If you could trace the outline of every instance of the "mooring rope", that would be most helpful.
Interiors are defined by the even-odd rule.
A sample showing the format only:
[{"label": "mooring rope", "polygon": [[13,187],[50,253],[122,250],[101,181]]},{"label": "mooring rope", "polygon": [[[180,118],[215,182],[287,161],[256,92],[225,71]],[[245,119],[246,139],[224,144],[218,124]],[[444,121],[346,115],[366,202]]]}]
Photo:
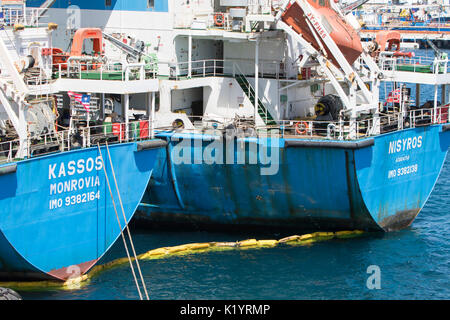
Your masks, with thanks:
[{"label": "mooring rope", "polygon": [[139,294],[140,300],[143,300],[142,294],[138,283],[134,269],[131,258],[129,252],[125,237],[123,233],[120,221],[119,215],[118,215],[115,203],[114,198],[109,181],[108,176],[99,143],[97,143],[98,148],[100,157],[102,162],[103,169],[105,174],[105,177],[110,194],[119,227],[121,235],[130,265],[131,269],[137,289]]},{"label": "mooring rope", "polygon": [[[301,246],[310,245],[315,242],[330,240],[334,238],[346,238],[357,237],[365,232],[359,230],[351,231],[325,232],[318,232],[301,235],[295,235],[283,238],[279,240],[263,240],[249,239],[241,241],[231,242],[219,242],[193,243],[168,247],[163,247],[151,250],[137,256],[138,260],[150,260],[168,258],[173,256],[177,256],[202,253],[237,249],[238,250],[264,248],[269,248],[281,245],[299,245]],[[65,282],[49,281],[19,282],[8,282],[0,283],[0,287],[7,287],[20,290],[33,290],[47,288],[67,290],[79,289],[81,285],[86,284],[93,278],[102,272],[121,265],[131,260],[129,256],[127,258],[120,258],[101,265],[98,265],[92,268],[89,273],[77,278],[71,279]]]},{"label": "mooring rope", "polygon": [[143,277],[136,253],[135,249],[130,230],[129,231],[128,223],[124,210],[118,185],[111,157],[109,150],[108,144],[106,141],[106,148],[108,155],[112,173],[115,184],[116,189],[124,220],[125,226],[125,228],[127,231],[132,250],[136,264],[140,277],[142,284],[146,297],[147,300],[149,300],[149,297],[145,282]]}]

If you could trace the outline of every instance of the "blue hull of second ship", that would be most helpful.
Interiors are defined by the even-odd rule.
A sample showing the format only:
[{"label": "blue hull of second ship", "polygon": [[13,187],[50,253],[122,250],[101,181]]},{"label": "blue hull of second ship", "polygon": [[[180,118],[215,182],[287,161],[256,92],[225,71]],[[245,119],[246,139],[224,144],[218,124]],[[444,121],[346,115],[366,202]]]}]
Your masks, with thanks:
[{"label": "blue hull of second ship", "polygon": [[[135,217],[142,222],[177,223],[191,223],[195,225],[263,227],[314,230],[362,229],[391,231],[404,228],[411,224],[424,205],[437,180],[450,144],[450,124],[441,124],[407,129],[353,142],[297,139],[278,139],[277,144],[266,138],[243,138],[234,140],[234,150],[245,145],[246,164],[236,164],[237,155],[234,151],[234,162],[225,164],[206,158],[216,156],[211,150],[211,141],[205,141],[205,135],[196,135],[185,133],[161,133],[160,137],[170,141],[165,150],[160,150],[154,172],[142,203]],[[247,160],[269,145],[279,145],[271,151],[279,154],[278,169],[274,174],[263,175],[261,169],[268,168],[268,161],[262,157],[255,165]],[[185,157],[192,162],[176,160]],[[224,146],[223,154],[228,152]]]},{"label": "blue hull of second ship", "polygon": [[[0,166],[0,279],[5,281],[20,280],[66,280],[86,273],[107,251],[119,236],[121,231],[116,216],[98,148],[87,148],[28,159]],[[109,149],[120,193],[127,222],[132,218],[149,181],[158,153],[157,149],[147,148],[142,149],[139,142],[111,145]],[[126,226],[119,202],[107,150],[101,146],[101,154],[110,182],[122,229]]]}]

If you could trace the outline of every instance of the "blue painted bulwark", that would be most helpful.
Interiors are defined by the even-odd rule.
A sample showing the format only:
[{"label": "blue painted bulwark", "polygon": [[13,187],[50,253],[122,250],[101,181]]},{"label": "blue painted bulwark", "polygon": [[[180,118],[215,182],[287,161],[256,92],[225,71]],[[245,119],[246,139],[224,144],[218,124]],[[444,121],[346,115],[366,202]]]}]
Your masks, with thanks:
[{"label": "blue painted bulwark", "polygon": [[[94,10],[100,10],[145,11],[164,12],[168,12],[168,0],[134,0],[130,1],[124,0],[93,0],[95,1],[87,0],[56,0],[51,8],[64,9],[69,8],[67,7],[75,5],[81,8],[79,9]],[[45,1],[43,0],[27,0],[27,7],[40,7]]]},{"label": "blue painted bulwark", "polygon": [[[261,170],[269,165],[249,163],[249,158],[255,151],[249,147],[254,143],[261,145],[270,143],[262,139],[244,138],[234,142],[235,150],[240,146],[245,145],[246,164],[208,164],[198,156],[204,154],[212,141],[199,141],[200,136],[188,134],[160,134],[161,138],[170,139],[171,151],[179,142],[188,141],[187,145],[193,146],[190,150],[193,164],[175,163],[173,152],[160,151],[152,178],[137,215],[140,220],[180,222],[189,222],[224,225],[286,227],[298,229],[340,229],[357,228],[369,230],[396,230],[408,226],[423,207],[438,177],[450,144],[450,131],[443,132],[443,125],[432,125],[385,134],[353,143],[333,141],[320,143],[314,140],[280,139],[277,151],[279,155],[279,169],[274,175],[262,175]],[[233,157],[237,159],[236,150]]]},{"label": "blue painted bulwark", "polygon": [[[120,231],[105,176],[99,151],[97,147],[54,154],[15,162],[16,170],[0,176],[0,279],[5,280],[42,279],[57,279],[62,280],[87,272],[106,252],[120,235]],[[109,148],[127,221],[131,219],[142,197],[151,175],[155,162],[158,150],[150,147],[137,152],[137,143],[113,144]],[[126,225],[121,212],[107,151],[103,146],[101,150],[123,229]],[[4,169],[12,165],[0,166],[0,172]]]},{"label": "blue painted bulwark", "polygon": [[291,139],[289,140],[285,140],[285,147],[294,147],[317,148],[326,148],[349,149],[358,149],[368,147],[374,145],[374,139],[368,139],[356,142],[329,141],[319,140],[309,140],[303,139],[295,140]]}]

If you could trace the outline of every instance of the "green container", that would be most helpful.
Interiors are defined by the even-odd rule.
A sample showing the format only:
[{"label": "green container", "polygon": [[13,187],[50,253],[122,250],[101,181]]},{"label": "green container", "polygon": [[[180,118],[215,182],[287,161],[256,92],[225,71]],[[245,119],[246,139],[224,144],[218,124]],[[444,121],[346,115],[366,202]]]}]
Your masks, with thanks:
[{"label": "green container", "polygon": [[139,122],[133,122],[131,123],[130,124],[130,137],[132,137],[134,139],[139,139],[140,137],[140,126]]},{"label": "green container", "polygon": [[104,127],[104,134],[108,134],[112,133],[113,129],[112,131],[112,123],[108,122],[105,122],[103,123]]}]

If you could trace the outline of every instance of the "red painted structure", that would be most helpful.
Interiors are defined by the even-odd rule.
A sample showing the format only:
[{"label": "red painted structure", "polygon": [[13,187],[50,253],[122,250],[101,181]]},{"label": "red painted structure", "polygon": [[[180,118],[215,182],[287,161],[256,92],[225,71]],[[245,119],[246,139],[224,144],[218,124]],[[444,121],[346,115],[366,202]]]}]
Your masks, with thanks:
[{"label": "red painted structure", "polygon": [[[347,61],[351,64],[361,55],[363,49],[360,39],[357,33],[337,12],[332,9],[328,0],[306,0],[312,7],[313,15],[307,15],[314,28],[315,36],[312,32],[305,17],[305,13],[297,2],[290,4],[282,16],[282,20],[289,25],[316,49],[320,51],[320,45],[316,39],[316,37],[320,39],[325,39],[328,33],[334,41],[345,57]],[[322,44],[328,56],[333,63],[338,66],[336,59],[328,48]]]},{"label": "red painted structure", "polygon": [[[65,53],[59,48],[42,48],[42,55],[51,54],[53,58],[53,65],[58,68],[61,63],[61,69],[67,69],[67,62],[70,57],[79,57],[84,56],[83,51],[83,44],[86,39],[92,39],[93,43],[93,52],[94,56],[100,56],[104,54],[103,45],[103,37],[101,29],[97,28],[81,28],[76,31],[72,41],[72,45],[70,53]],[[97,65],[93,65],[92,69],[96,69]]]}]

